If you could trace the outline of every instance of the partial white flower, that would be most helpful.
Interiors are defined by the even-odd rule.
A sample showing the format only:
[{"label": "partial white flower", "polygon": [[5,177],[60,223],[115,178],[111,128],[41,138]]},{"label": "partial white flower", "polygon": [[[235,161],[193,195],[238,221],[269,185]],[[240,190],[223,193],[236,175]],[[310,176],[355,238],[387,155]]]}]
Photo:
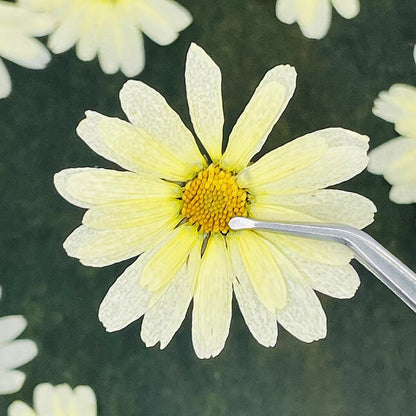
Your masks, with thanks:
[{"label": "partial white flower", "polygon": [[359,0],[277,0],[276,7],[276,15],[278,19],[284,23],[291,24],[297,22],[304,36],[315,39],[322,39],[327,33],[331,24],[332,12],[331,3],[340,15],[347,19],[351,19],[355,17],[359,14],[360,8]]},{"label": "partial white flower", "polygon": [[[13,315],[15,316],[6,316],[0,318],[0,394],[9,394],[14,393],[20,390],[25,380],[25,373],[14,370],[32,360],[37,354],[37,348],[35,343],[30,340],[15,340],[24,330],[27,326],[27,322],[23,316]],[[0,299],[2,290],[0,286]]]},{"label": "partial white flower", "polygon": [[96,416],[97,412],[96,399],[94,392],[89,386],[77,386],[73,391],[69,385],[65,384],[54,386],[48,383],[44,383],[39,385],[35,388],[33,401],[35,405],[33,409],[21,401],[16,401],[11,404],[8,409],[8,416]]},{"label": "partial white flower", "polygon": [[[51,59],[50,54],[46,48],[39,41],[33,38],[48,34],[53,29],[53,23],[50,17],[42,13],[35,13],[24,9],[17,4],[3,1],[0,1],[0,57],[4,58],[24,67],[32,69],[43,69]],[[5,98],[10,94],[12,87],[10,76],[2,60],[0,58],[0,98]]]},{"label": "partial white flower", "polygon": [[99,62],[103,71],[108,74],[113,74],[120,70],[128,77],[134,77],[143,70],[145,62],[143,39],[142,32],[159,45],[167,45],[175,41],[181,31],[188,27],[192,21],[192,17],[186,9],[173,0],[114,0],[21,0],[25,5],[33,10],[50,12],[56,21],[56,28],[49,38],[48,46],[56,54],[65,52],[75,45],[78,58],[83,61],[91,61],[98,55]]},{"label": "partial white flower", "polygon": [[370,161],[367,169],[372,173],[382,175],[392,186],[389,197],[394,203],[406,204],[416,202],[416,88],[412,86],[404,84],[395,84],[388,91],[384,91],[380,93],[378,98],[374,101],[373,113],[377,116],[389,122],[394,123],[395,129],[401,136],[387,142],[370,152]]}]

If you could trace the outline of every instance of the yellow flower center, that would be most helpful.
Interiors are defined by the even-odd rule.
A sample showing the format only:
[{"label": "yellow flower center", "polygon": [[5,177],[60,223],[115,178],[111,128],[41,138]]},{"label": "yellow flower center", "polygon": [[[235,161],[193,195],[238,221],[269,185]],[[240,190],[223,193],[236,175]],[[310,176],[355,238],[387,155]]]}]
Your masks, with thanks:
[{"label": "yellow flower center", "polygon": [[207,169],[200,171],[198,175],[192,180],[186,183],[182,197],[183,201],[182,214],[188,219],[189,223],[199,226],[201,231],[206,232],[220,232],[225,233],[229,230],[228,223],[231,218],[235,216],[247,216],[246,204],[247,192],[239,187],[235,177],[229,172],[221,169],[217,166],[211,164]]}]

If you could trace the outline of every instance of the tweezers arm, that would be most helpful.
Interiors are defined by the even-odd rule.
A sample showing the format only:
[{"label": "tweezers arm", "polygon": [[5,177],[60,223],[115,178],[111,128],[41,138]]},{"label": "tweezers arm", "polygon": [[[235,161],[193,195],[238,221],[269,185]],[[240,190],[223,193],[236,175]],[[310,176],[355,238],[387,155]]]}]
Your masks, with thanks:
[{"label": "tweezers arm", "polygon": [[310,238],[340,242],[352,249],[355,254],[355,258],[370,271],[395,294],[416,313],[416,274],[405,265],[369,235],[362,231],[348,225],[328,224],[288,223],[281,223],[255,220],[250,218],[240,217],[235,217],[230,220],[229,224],[232,229],[259,229]]},{"label": "tweezers arm", "polygon": [[347,227],[341,229],[344,239],[344,243],[354,251],[356,259],[370,271],[416,313],[416,274],[369,235],[362,231]]}]

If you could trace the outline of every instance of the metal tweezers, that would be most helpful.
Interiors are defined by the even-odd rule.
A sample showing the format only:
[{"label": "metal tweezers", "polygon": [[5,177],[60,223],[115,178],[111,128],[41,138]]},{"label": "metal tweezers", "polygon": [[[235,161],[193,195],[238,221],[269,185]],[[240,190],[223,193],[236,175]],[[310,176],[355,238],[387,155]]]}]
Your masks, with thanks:
[{"label": "metal tweezers", "polygon": [[253,229],[276,232],[310,238],[338,242],[343,244],[350,248],[354,252],[355,258],[371,272],[416,313],[416,274],[405,265],[374,239],[363,231],[347,225],[337,225],[333,224],[274,222],[256,220],[244,217],[234,217],[229,222],[229,226],[233,230]]}]

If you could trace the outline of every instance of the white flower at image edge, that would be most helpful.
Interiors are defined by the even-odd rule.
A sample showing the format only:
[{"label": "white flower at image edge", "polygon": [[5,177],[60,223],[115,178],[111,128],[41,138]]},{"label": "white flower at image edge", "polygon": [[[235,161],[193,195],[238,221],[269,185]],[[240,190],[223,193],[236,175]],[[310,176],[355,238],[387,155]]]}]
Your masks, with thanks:
[{"label": "white flower at image edge", "polygon": [[33,409],[22,401],[15,401],[9,406],[7,416],[97,416],[97,411],[96,398],[92,389],[88,386],[77,386],[73,391],[69,385],[65,384],[54,386],[48,383],[42,383],[35,387],[33,398]]},{"label": "white flower at image edge", "polygon": [[313,39],[322,39],[328,32],[332,18],[332,5],[340,15],[347,19],[351,19],[357,16],[360,11],[360,4],[359,0],[277,0],[276,7],[276,15],[279,20],[287,24],[292,24],[297,22],[304,36]]},{"label": "white flower at image edge", "polygon": [[389,122],[394,123],[395,129],[400,135],[400,137],[395,138],[383,144],[370,152],[370,161],[367,169],[372,173],[382,175],[392,186],[389,197],[394,202],[400,204],[407,204],[416,202],[416,87],[404,84],[395,84],[387,91],[382,91],[374,102],[373,113],[377,116]]},{"label": "white flower at image edge", "polygon": [[[43,44],[34,38],[46,35],[53,29],[53,23],[51,18],[45,14],[31,12],[19,6],[20,3],[16,4],[4,1],[0,1],[0,57],[15,63],[21,66],[32,69],[43,69],[51,59],[50,54]],[[2,60],[0,58],[0,98],[4,98],[8,96],[12,89],[12,83],[8,72]]]},{"label": "white flower at image edge", "polygon": [[359,194],[324,188],[348,180],[367,167],[368,137],[340,128],[330,128],[308,134],[272,151],[250,165],[250,160],[257,154],[294,93],[297,73],[288,65],[277,66],[266,73],[230,134],[226,151],[222,153],[224,115],[222,105],[220,69],[200,47],[192,43],[187,56],[185,78],[190,115],[196,135],[206,150],[206,158],[201,154],[193,135],[159,93],[142,82],[128,81],[120,92],[121,105],[130,122],[88,111],[76,132],[94,151],[128,171],[93,168],[66,169],[55,175],[55,186],[62,196],[75,205],[87,209],[81,225],[63,243],[67,253],[86,265],[100,267],[139,256],[114,283],[100,306],[99,317],[108,331],[120,330],[144,315],[141,336],[148,347],[160,342],[161,349],[168,344],[180,326],[192,301],[192,340],[197,357],[206,358],[218,355],[223,348],[228,335],[231,318],[233,292],[249,329],[258,342],[266,346],[276,345],[278,322],[301,341],[310,342],[326,337],[326,317],[314,289],[337,298],[352,298],[359,285],[359,277],[349,263],[353,256],[352,251],[340,244],[249,230],[231,231],[227,223],[233,216],[240,215],[269,220],[344,223],[361,228],[373,222],[374,204]]},{"label": "white flower at image edge", "polygon": [[[25,374],[15,369],[25,364],[33,359],[37,354],[37,346],[33,341],[24,339],[15,340],[24,330],[27,326],[27,322],[23,316],[17,315],[9,315],[11,316],[0,317],[0,394],[9,394],[14,393],[20,390],[25,380]],[[0,286],[0,299],[2,294],[2,290]]]},{"label": "white flower at image edge", "polygon": [[98,54],[98,60],[103,71],[108,74],[113,74],[120,70],[128,77],[134,77],[143,70],[145,63],[145,57],[142,33],[159,45],[167,45],[175,41],[181,31],[188,27],[192,22],[192,16],[184,7],[172,0],[120,0],[116,1],[100,0],[21,0],[29,9],[51,13],[55,20],[57,26],[48,39],[48,47],[56,54],[65,52],[75,45],[77,57],[83,61],[92,61]]}]

